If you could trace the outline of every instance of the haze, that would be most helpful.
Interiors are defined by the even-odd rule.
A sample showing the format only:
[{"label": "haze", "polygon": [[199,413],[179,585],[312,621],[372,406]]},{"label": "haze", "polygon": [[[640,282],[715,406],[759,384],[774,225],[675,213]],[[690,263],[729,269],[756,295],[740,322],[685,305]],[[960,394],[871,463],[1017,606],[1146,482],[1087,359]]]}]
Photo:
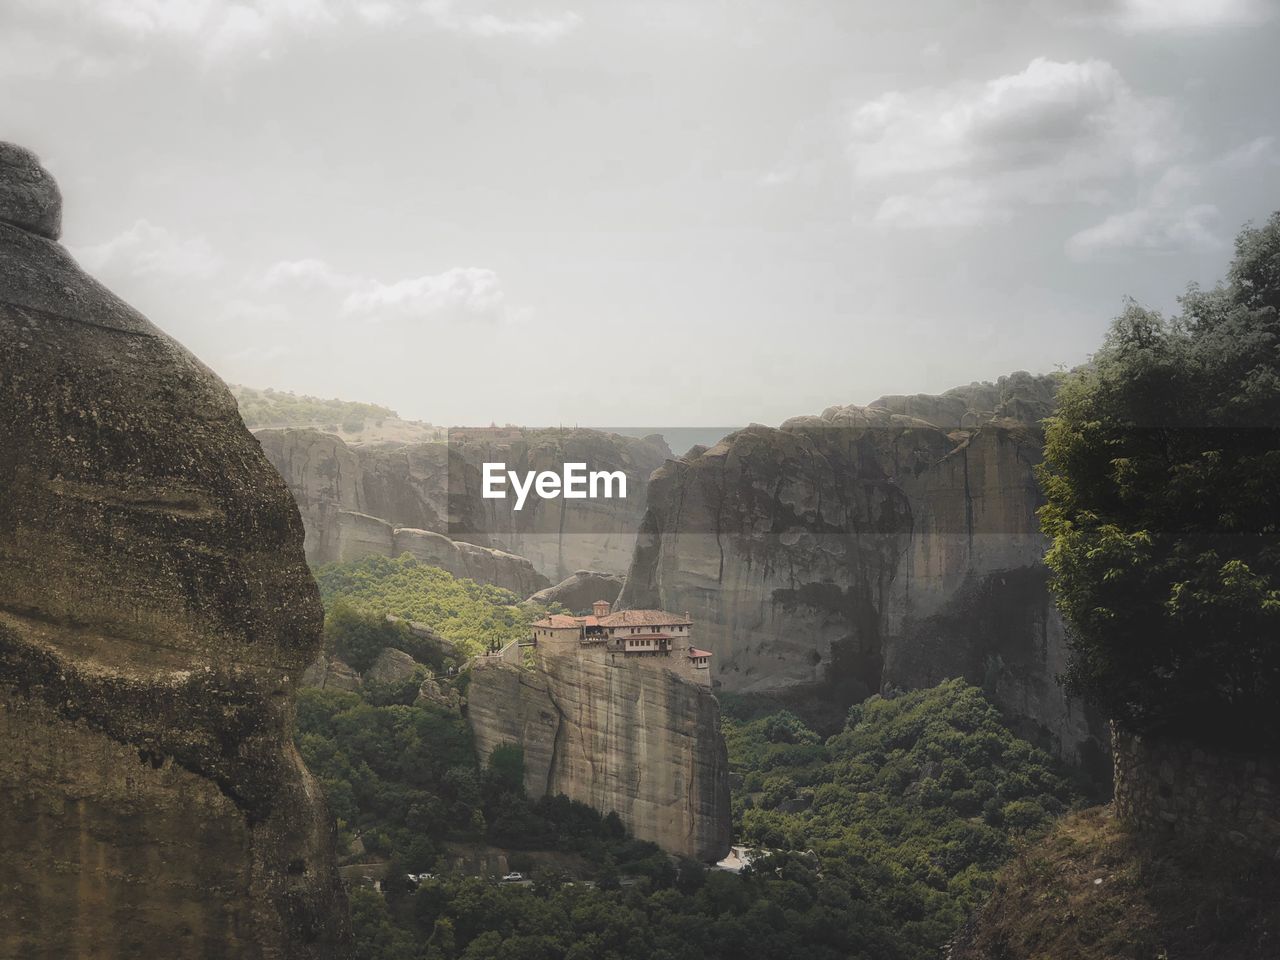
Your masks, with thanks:
[{"label": "haze", "polygon": [[101,0],[10,0],[0,8],[0,136],[34,148],[63,185],[65,241],[88,268],[232,382],[382,403],[432,423],[766,423],[892,392],[929,392],[1019,369],[1042,372],[1084,361],[1127,296],[1166,310],[1187,281],[1214,282],[1242,223],[1267,216],[1280,198],[1280,70],[1276,5],[1265,0],[1123,0],[883,4],[551,1],[547,3]]}]

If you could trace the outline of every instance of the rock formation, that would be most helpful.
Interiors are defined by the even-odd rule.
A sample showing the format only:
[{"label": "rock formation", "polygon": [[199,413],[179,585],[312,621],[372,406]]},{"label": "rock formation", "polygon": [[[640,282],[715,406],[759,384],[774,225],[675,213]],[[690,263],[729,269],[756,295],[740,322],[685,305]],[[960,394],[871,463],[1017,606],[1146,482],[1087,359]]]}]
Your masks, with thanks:
[{"label": "rock formation", "polygon": [[188,352],[83,272],[57,242],[60,208],[56,185],[27,151],[2,143],[0,160],[0,739],[0,958],[329,958],[349,955],[345,903],[335,870],[333,822],[292,744],[293,696],[298,676],[318,648],[322,612],[302,551],[302,528],[295,505],[242,422],[227,388]]},{"label": "rock formation", "polygon": [[[672,455],[660,437],[634,438],[582,429],[519,431],[497,442],[458,435],[445,443],[385,443],[348,445],[335,436],[304,429],[267,429],[256,433],[268,457],[284,477],[299,504],[307,531],[307,557],[318,564],[370,553],[422,552],[424,558],[462,576],[501,577],[485,580],[512,589],[528,583],[531,574],[513,566],[512,553],[531,562],[538,581],[523,597],[583,567],[621,574],[630,562],[650,474]],[[482,463],[501,462],[513,471],[556,470],[565,462],[586,462],[591,470],[622,470],[628,477],[627,499],[541,500],[532,496],[521,511],[514,511],[514,499],[485,499],[482,495]],[[431,533],[457,542],[461,557]],[[500,551],[487,560],[474,552],[485,547]]]},{"label": "rock formation", "polygon": [[360,674],[353,668],[340,659],[323,654],[305,669],[300,680],[301,686],[353,692],[362,688],[363,680]]},{"label": "rock formation", "polygon": [[715,679],[730,691],[761,691],[796,685],[822,685],[841,699],[852,700],[883,689],[924,687],[958,675],[980,684],[1033,734],[1066,757],[1104,767],[1106,726],[1065,697],[1054,678],[1065,666],[1064,630],[1047,591],[1036,511],[1042,500],[1033,471],[1041,456],[1041,437],[1034,422],[1051,410],[1053,380],[1017,373],[992,385],[974,385],[937,397],[887,397],[866,407],[839,407],[786,422],[779,430],[754,425],[656,472],[649,487],[649,511],[619,605],[691,611],[706,646],[716,654]]},{"label": "rock formation", "polygon": [[384,647],[362,678],[366,683],[392,684],[404,681],[413,676],[420,666],[410,654],[392,647]]},{"label": "rock formation", "polygon": [[494,748],[508,741],[524,746],[525,784],[530,796],[565,794],[604,813],[615,811],[636,837],[655,842],[668,852],[708,861],[718,860],[728,852],[730,824],[727,752],[720,732],[718,703],[707,689],[668,670],[615,655],[536,655],[532,669],[484,659],[474,666],[468,693],[467,714],[482,763]]},{"label": "rock formation", "polygon": [[624,584],[624,578],[617,575],[595,571],[580,570],[559,583],[539,591],[528,597],[528,601],[547,605],[559,604],[569,611],[575,613],[589,610],[594,602],[605,599],[612,605],[617,599]]}]

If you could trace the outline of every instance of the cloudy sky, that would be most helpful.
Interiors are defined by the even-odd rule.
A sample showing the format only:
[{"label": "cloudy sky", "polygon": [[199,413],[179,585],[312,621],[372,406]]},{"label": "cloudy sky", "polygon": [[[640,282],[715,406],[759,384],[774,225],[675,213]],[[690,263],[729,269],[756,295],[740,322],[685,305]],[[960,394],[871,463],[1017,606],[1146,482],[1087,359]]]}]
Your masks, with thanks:
[{"label": "cloudy sky", "polygon": [[0,136],[34,148],[60,180],[66,201],[64,239],[85,265],[231,381],[382,403],[433,423],[766,424],[891,392],[932,392],[1017,369],[1045,371],[1083,361],[1127,296],[1166,310],[1186,283],[1219,277],[1239,226],[1280,206],[1280,2],[1272,0],[917,0],[905,3],[727,0],[5,0],[0,5]]}]

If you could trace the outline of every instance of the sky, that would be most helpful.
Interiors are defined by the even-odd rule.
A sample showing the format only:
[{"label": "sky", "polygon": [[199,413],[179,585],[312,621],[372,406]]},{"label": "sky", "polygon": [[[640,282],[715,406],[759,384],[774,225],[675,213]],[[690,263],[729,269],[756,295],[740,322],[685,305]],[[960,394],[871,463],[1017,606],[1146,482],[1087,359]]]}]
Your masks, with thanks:
[{"label": "sky", "polygon": [[1020,369],[1043,373],[1083,362],[1129,297],[1168,313],[1189,281],[1211,286],[1224,272],[1239,228],[1280,206],[1280,0],[918,0],[896,3],[801,0],[350,0],[5,0],[0,5],[0,136],[36,150],[64,191],[64,242],[87,268],[231,382],[381,403],[433,424],[775,424],[786,418],[892,393],[932,392]]}]

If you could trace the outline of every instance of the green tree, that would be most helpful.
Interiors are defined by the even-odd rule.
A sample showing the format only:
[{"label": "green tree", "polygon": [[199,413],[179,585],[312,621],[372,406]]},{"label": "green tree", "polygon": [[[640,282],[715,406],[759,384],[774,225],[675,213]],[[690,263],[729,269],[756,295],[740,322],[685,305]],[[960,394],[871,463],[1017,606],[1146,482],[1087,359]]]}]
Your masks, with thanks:
[{"label": "green tree", "polygon": [[1280,739],[1280,539],[1280,213],[1262,227],[1241,232],[1226,280],[1210,291],[1190,287],[1172,321],[1132,303],[1118,319],[1092,364],[1068,377],[1061,390],[1059,413],[1047,422],[1047,443],[1041,477],[1048,498],[1040,519],[1053,544],[1047,556],[1057,599],[1068,623],[1072,653],[1066,683],[1127,728],[1274,749]]}]

